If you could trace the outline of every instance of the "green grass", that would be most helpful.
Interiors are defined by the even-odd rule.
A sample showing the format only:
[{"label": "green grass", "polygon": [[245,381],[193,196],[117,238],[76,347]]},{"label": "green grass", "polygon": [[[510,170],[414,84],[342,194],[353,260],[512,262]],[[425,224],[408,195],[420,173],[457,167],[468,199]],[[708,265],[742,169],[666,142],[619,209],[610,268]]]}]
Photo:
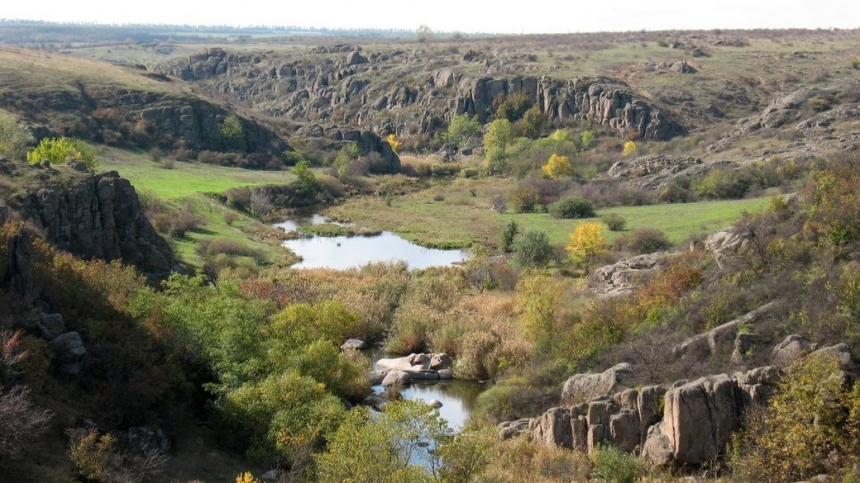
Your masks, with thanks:
[{"label": "green grass", "polygon": [[[367,197],[350,200],[345,204],[330,208],[326,213],[338,219],[348,220],[365,227],[393,231],[407,239],[423,246],[445,248],[463,248],[478,244],[498,245],[503,227],[508,221],[515,221],[522,230],[535,229],[545,231],[553,243],[566,243],[570,233],[581,220],[565,220],[552,218],[548,213],[515,214],[511,213],[500,214],[490,209],[492,194],[509,192],[511,180],[492,179],[459,179],[437,183],[428,190],[392,198],[390,206],[381,197]],[[627,220],[626,232],[605,231],[610,242],[620,235],[641,228],[651,227],[661,229],[673,243],[679,243],[696,234],[712,232],[732,224],[739,219],[742,213],[759,210],[768,205],[769,197],[744,200],[712,201],[682,204],[665,204],[636,207],[622,207],[598,210],[598,217],[608,213],[617,213]]]},{"label": "green grass", "polygon": [[754,212],[768,207],[769,197],[752,199],[721,201],[710,201],[680,204],[666,204],[632,207],[620,207],[598,210],[596,218],[581,220],[562,220],[556,219],[545,213],[531,214],[501,214],[497,216],[505,222],[514,221],[523,229],[535,229],[545,231],[553,243],[566,243],[571,233],[581,221],[600,221],[600,216],[611,213],[619,214],[627,220],[626,229],[621,232],[612,232],[604,227],[604,234],[611,243],[619,236],[644,228],[655,228],[663,231],[672,243],[678,244],[697,234],[710,233],[731,225],[739,219],[744,212]]},{"label": "green grass", "polygon": [[98,157],[100,164],[100,170],[116,170],[124,177],[130,180],[137,190],[149,191],[160,198],[168,200],[182,198],[198,193],[221,193],[229,188],[269,184],[288,184],[296,178],[291,174],[280,171],[259,171],[211,165],[193,162],[172,162],[165,160],[154,162],[147,153],[110,148],[106,148]]},{"label": "green grass", "polygon": [[205,195],[209,193],[221,193],[227,189],[237,187],[270,184],[284,184],[295,180],[294,175],[278,171],[258,171],[209,165],[192,162],[174,162],[172,170],[164,168],[167,161],[154,162],[147,153],[105,147],[99,154],[100,170],[115,170],[131,182],[137,191],[150,194],[165,201],[171,210],[188,209],[203,219],[204,223],[198,231],[188,233],[186,237],[170,241],[174,250],[182,261],[198,269],[202,267],[202,261],[195,251],[198,245],[206,239],[223,238],[238,241],[263,252],[269,264],[288,265],[292,260],[292,254],[281,246],[272,229],[267,225],[241,213],[235,211],[235,221],[228,225],[223,214],[231,210]]}]

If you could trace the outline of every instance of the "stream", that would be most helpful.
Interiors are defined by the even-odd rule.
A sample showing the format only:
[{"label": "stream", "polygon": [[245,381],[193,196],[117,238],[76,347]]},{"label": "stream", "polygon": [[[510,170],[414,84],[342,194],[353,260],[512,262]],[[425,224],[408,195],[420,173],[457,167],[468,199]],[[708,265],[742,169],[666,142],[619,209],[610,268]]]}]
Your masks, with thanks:
[{"label": "stream", "polygon": [[[314,237],[284,241],[284,245],[303,258],[301,263],[296,264],[292,268],[323,268],[342,269],[357,268],[370,262],[406,261],[410,269],[420,269],[436,266],[449,266],[467,259],[469,254],[462,250],[445,250],[425,248],[406,240],[391,232],[384,232],[378,236],[363,236]],[[452,380],[448,381],[419,381],[399,390],[399,397],[428,402],[435,399],[442,403],[439,413],[455,431],[463,427],[472,411],[479,394],[487,387],[483,384],[473,381]],[[303,226],[331,223],[329,219],[317,214],[296,217],[274,225],[288,231],[294,231]],[[368,371],[376,369],[376,361],[387,356],[383,351],[375,349],[364,352],[372,361]],[[372,388],[379,395],[387,390],[379,385]]]}]

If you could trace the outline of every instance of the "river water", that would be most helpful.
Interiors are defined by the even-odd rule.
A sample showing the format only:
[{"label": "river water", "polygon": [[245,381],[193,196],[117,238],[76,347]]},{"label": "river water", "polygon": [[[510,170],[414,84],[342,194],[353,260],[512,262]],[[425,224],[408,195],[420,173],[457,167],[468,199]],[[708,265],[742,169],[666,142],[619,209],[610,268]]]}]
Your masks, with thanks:
[{"label": "river water", "polygon": [[[284,245],[304,259],[292,268],[323,268],[344,269],[355,268],[374,262],[405,261],[411,269],[421,269],[436,266],[449,266],[467,259],[469,254],[462,250],[446,250],[426,248],[410,242],[391,232],[383,232],[379,235],[366,237],[362,236],[315,237],[284,241]],[[306,217],[299,217],[274,225],[290,232],[302,226],[315,224],[330,223],[325,217],[316,214]]]}]

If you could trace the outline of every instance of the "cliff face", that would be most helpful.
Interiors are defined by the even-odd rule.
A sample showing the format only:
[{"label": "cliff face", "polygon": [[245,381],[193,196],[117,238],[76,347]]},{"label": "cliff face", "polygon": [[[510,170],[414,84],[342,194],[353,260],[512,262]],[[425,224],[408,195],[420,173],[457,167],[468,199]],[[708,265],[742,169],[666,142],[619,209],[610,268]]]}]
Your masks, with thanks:
[{"label": "cliff face", "polygon": [[[363,54],[358,47],[342,46],[337,49],[314,50],[299,54],[229,53],[221,49],[209,49],[197,55],[160,66],[159,72],[204,85],[213,92],[250,104],[269,115],[300,121],[318,121],[333,125],[348,124],[370,127],[383,134],[394,132],[401,134],[432,133],[443,127],[454,114],[475,114],[486,122],[495,97],[525,93],[539,106],[551,124],[561,125],[582,122],[599,124],[624,133],[635,131],[642,137],[652,139],[667,139],[684,131],[682,127],[668,118],[657,106],[634,93],[627,85],[616,79],[602,77],[598,78],[559,79],[529,76],[476,75],[474,63],[443,68],[438,62],[417,52],[392,51]],[[488,62],[485,72],[499,72],[499,67]]]},{"label": "cliff face", "polygon": [[154,277],[164,277],[179,266],[166,242],[158,235],[145,216],[135,191],[129,182],[113,171],[97,174],[76,171],[69,167],[47,168],[0,160],[15,182],[26,180],[39,180],[37,184],[27,183],[28,187],[5,199],[1,220],[15,218],[32,223],[50,243],[81,257],[114,260],[118,259],[135,266],[144,273]]}]

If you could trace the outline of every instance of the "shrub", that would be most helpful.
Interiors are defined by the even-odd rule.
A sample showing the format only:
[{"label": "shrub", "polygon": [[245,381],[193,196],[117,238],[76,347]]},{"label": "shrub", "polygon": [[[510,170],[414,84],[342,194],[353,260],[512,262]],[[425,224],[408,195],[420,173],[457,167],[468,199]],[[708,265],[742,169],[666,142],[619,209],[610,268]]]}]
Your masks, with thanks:
[{"label": "shrub", "polygon": [[25,156],[28,146],[32,145],[34,140],[32,135],[25,125],[17,120],[13,115],[0,111],[0,156],[4,156],[11,159],[20,160]]},{"label": "shrub", "polygon": [[594,467],[592,471],[592,475],[607,483],[633,483],[642,475],[643,469],[639,460],[635,455],[625,452],[613,446],[606,446],[598,445],[593,452],[591,456]]},{"label": "shrub", "polygon": [[535,211],[535,207],[539,204],[540,198],[535,187],[527,184],[518,184],[511,192],[508,198],[516,213],[529,213]]},{"label": "shrub", "polygon": [[667,250],[671,248],[672,244],[661,230],[654,228],[644,228],[635,231],[629,236],[623,236],[616,240],[616,248],[628,250],[637,254],[644,254]]},{"label": "shrub", "polygon": [[37,164],[45,159],[52,164],[57,164],[69,161],[81,161],[90,169],[95,169],[99,166],[95,156],[95,149],[83,141],[64,137],[59,138],[44,138],[37,147],[27,152],[27,161],[32,164]]},{"label": "shrub", "polygon": [[501,250],[505,253],[509,253],[513,251],[514,242],[518,233],[519,229],[517,223],[511,219],[505,226],[503,230],[501,244]]},{"label": "shrub", "polygon": [[851,462],[847,455],[857,455],[860,430],[860,385],[855,384],[853,390],[846,389],[845,376],[840,370],[838,360],[832,355],[811,355],[795,363],[781,383],[779,392],[772,399],[762,413],[751,413],[744,430],[733,435],[731,465],[736,474],[749,481],[764,481],[785,482],[802,480],[817,474],[826,472],[840,461]]},{"label": "shrub", "polygon": [[49,411],[36,407],[30,399],[28,389],[22,386],[16,386],[4,391],[0,385],[0,458],[18,459],[24,456],[25,452],[33,448],[41,436],[45,433],[52,415]]},{"label": "shrub", "polygon": [[245,151],[246,147],[245,132],[241,120],[237,115],[232,114],[227,116],[220,121],[218,126],[219,132],[230,148],[239,151]]},{"label": "shrub", "polygon": [[516,238],[512,247],[515,265],[525,268],[542,268],[547,266],[552,260],[554,256],[554,250],[545,232],[536,230],[529,230]]},{"label": "shrub", "polygon": [[633,155],[638,149],[637,143],[633,140],[629,140],[624,143],[623,149],[622,153],[624,157],[629,157]]},{"label": "shrub", "polygon": [[591,202],[581,197],[574,196],[564,198],[550,205],[548,210],[552,217],[562,219],[589,218],[595,216],[594,206]]},{"label": "shrub", "polygon": [[186,208],[184,208],[175,214],[171,219],[170,227],[168,231],[168,236],[175,239],[184,238],[189,231],[195,231],[199,229],[204,222],[204,220]]},{"label": "shrub", "polygon": [[445,134],[445,141],[452,142],[462,146],[473,136],[481,132],[481,125],[478,121],[476,116],[470,116],[466,113],[457,115],[452,118]]},{"label": "shrub", "polygon": [[626,225],[626,219],[622,216],[616,213],[610,213],[605,215],[600,219],[606,224],[610,231],[623,231]]},{"label": "shrub", "polygon": [[583,149],[589,149],[595,145],[595,136],[592,130],[586,130],[581,133],[580,138],[581,143]]}]

